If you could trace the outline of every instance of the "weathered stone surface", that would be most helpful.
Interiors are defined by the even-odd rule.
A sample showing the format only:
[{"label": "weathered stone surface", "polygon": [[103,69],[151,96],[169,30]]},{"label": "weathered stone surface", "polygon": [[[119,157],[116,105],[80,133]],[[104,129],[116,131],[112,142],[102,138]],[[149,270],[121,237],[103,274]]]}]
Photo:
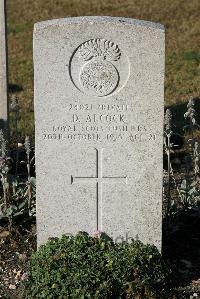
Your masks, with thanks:
[{"label": "weathered stone surface", "polygon": [[59,236],[65,233],[74,234],[79,231],[85,231],[92,233],[96,230],[104,231],[117,242],[123,239],[138,238],[144,242],[154,244],[161,249],[162,203],[163,110],[164,94],[164,27],[159,24],[123,18],[101,17],[81,17],[47,21],[36,24],[34,32],[35,99],[36,135],[37,208],[38,245],[42,244],[51,236]]},{"label": "weathered stone surface", "polygon": [[8,110],[7,85],[7,58],[6,37],[6,9],[5,0],[0,0],[0,129],[4,129],[7,130]]}]

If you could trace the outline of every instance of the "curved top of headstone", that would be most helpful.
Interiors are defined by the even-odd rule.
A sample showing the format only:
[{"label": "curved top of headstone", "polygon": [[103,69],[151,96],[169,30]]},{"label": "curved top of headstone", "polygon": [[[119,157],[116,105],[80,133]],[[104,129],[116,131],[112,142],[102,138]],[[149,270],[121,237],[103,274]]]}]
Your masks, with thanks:
[{"label": "curved top of headstone", "polygon": [[91,23],[91,25],[97,23],[106,23],[110,22],[111,23],[129,25],[142,26],[150,28],[152,28],[165,31],[163,24],[148,21],[140,20],[129,18],[121,17],[101,16],[82,16],[80,17],[69,17],[57,19],[50,20],[39,22],[34,25],[34,30],[36,31],[37,30],[44,29],[50,26],[69,24],[76,24]]}]

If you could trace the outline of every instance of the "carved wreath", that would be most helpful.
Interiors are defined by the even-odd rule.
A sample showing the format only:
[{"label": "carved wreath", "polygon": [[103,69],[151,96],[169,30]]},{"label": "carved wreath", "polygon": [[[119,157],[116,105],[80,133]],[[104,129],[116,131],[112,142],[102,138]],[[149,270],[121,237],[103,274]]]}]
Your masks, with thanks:
[{"label": "carved wreath", "polygon": [[113,61],[115,61],[119,60],[121,56],[121,52],[117,45],[114,42],[103,39],[92,39],[81,45],[81,47],[79,49],[79,57],[83,58],[86,61],[90,60],[90,59],[98,57],[102,57],[102,59]]}]

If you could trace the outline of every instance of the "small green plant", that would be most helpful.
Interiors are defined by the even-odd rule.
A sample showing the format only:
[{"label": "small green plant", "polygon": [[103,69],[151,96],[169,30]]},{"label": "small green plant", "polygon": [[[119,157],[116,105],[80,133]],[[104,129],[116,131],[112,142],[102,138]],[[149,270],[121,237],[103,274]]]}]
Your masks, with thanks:
[{"label": "small green plant", "polygon": [[20,216],[24,216],[24,220],[30,216],[35,216],[35,196],[36,186],[35,177],[31,177],[30,168],[34,161],[34,157],[30,159],[30,155],[31,149],[30,144],[29,137],[26,137],[24,146],[26,154],[26,161],[21,161],[21,163],[25,163],[27,167],[27,179],[22,179],[15,175],[10,175],[11,165],[12,160],[8,154],[6,141],[3,134],[2,130],[0,130],[0,174],[2,187],[2,191],[0,198],[0,209],[4,216],[9,222],[9,227],[11,230],[14,219]]},{"label": "small green plant", "polygon": [[30,265],[30,273],[29,278],[25,285],[25,298],[55,299],[57,298],[82,299],[141,298],[150,298],[164,287],[169,277],[169,271],[164,263],[160,254],[155,246],[145,245],[138,241],[132,240],[131,244],[125,242],[118,244],[114,243],[108,236],[102,233],[97,237],[92,237],[85,233],[81,232],[75,236],[64,236],[59,239],[50,239],[46,245],[41,246],[37,252],[33,254]]},{"label": "small green plant", "polygon": [[180,190],[182,197],[182,203],[184,208],[188,208],[197,205],[199,201],[200,203],[200,196],[199,192],[195,186],[194,183],[189,180],[185,179],[181,182]]},{"label": "small green plant", "polygon": [[182,196],[182,203],[185,208],[191,207],[199,203],[200,195],[200,191],[197,187],[199,178],[199,159],[200,155],[199,150],[199,143],[195,135],[196,130],[200,128],[196,120],[196,116],[195,103],[194,99],[190,98],[187,106],[187,110],[184,116],[188,123],[184,126],[183,130],[190,133],[190,135],[187,141],[190,151],[190,155],[187,156],[185,160],[185,177],[182,182],[180,189]]},{"label": "small green plant", "polygon": [[[174,151],[175,145],[171,143],[171,138],[173,134],[172,127],[172,115],[171,110],[167,109],[165,114],[164,139],[164,147],[167,157],[167,171],[164,172],[164,210],[166,217],[170,216],[180,208],[187,209],[199,205],[200,201],[200,191],[199,187],[200,173],[200,154],[199,143],[196,132],[200,127],[196,120],[196,116],[195,103],[194,99],[190,98],[187,106],[187,110],[184,115],[184,117],[187,123],[183,128],[183,131],[188,134],[186,139],[188,147],[187,148],[187,154],[185,157],[185,162],[182,167],[182,172],[177,176],[174,175],[174,171],[171,162],[171,155]],[[171,189],[174,191],[172,195]],[[176,194],[175,196],[174,190],[176,190]]]},{"label": "small green plant", "polygon": [[186,60],[191,61],[195,61],[196,63],[200,63],[200,53],[198,52],[194,52],[194,51],[192,52],[188,52],[184,53],[183,57],[185,61]]},{"label": "small green plant", "polygon": [[166,214],[170,214],[169,213],[171,206],[171,196],[170,192],[171,178],[171,168],[172,170],[171,163],[171,148],[172,150],[171,138],[173,133],[172,128],[172,114],[170,109],[167,109],[165,113],[164,124],[164,149],[167,155],[167,190],[166,194],[167,200]]},{"label": "small green plant", "polygon": [[9,180],[8,175],[10,167],[10,159],[7,155],[7,143],[4,137],[3,131],[1,129],[0,131],[0,174],[3,191],[2,201],[3,201],[4,206],[7,210],[7,208],[9,204]]}]

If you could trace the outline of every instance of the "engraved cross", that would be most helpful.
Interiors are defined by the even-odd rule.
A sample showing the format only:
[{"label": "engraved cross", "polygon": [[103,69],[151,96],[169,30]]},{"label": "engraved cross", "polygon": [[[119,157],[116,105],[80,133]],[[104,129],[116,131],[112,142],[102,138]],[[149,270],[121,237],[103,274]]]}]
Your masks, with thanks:
[{"label": "engraved cross", "polygon": [[127,184],[127,176],[118,176],[114,177],[108,176],[103,176],[103,149],[100,150],[96,149],[96,176],[94,177],[86,177],[88,176],[82,177],[77,177],[71,176],[71,184],[73,184],[77,182],[81,183],[92,182],[96,183],[96,192],[97,201],[96,205],[97,225],[97,230],[102,229],[102,199],[103,183],[107,182],[112,183],[120,182],[123,184]]}]

